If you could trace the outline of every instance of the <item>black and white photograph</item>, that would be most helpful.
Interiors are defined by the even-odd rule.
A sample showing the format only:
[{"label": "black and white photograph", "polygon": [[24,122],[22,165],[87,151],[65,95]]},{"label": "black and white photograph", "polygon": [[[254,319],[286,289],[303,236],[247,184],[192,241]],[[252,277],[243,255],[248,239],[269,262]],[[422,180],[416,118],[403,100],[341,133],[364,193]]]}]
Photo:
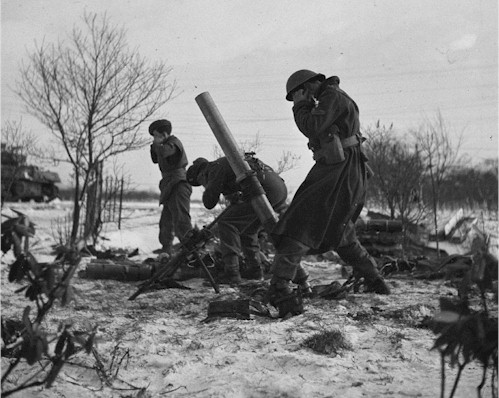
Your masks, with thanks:
[{"label": "black and white photograph", "polygon": [[16,398],[147,398],[166,397],[263,398],[498,397],[498,173],[499,145],[498,73],[499,5],[495,0],[391,0],[212,0],[1,0],[1,104],[1,396]]}]

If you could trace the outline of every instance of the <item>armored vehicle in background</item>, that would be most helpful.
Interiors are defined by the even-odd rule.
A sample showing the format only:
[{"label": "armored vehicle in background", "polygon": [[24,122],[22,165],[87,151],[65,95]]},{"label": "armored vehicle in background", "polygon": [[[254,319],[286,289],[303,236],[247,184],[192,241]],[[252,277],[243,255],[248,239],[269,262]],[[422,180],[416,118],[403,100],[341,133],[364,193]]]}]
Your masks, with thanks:
[{"label": "armored vehicle in background", "polygon": [[1,147],[1,191],[2,201],[23,201],[34,200],[38,202],[49,201],[58,197],[59,193],[56,183],[61,182],[59,175],[57,173],[43,170],[36,166],[26,164],[26,156],[7,149],[6,145],[2,142]]}]

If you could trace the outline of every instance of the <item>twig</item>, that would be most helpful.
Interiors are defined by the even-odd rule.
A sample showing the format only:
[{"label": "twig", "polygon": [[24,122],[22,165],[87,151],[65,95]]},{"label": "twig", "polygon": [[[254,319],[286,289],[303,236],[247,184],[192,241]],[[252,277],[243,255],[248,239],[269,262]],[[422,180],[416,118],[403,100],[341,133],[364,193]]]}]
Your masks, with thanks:
[{"label": "twig", "polygon": [[93,366],[91,366],[83,364],[72,362],[70,361],[66,361],[65,364],[73,366],[80,367],[86,369],[93,370],[96,368]]},{"label": "twig", "polygon": [[116,355],[116,353],[119,347],[120,343],[119,342],[114,346],[112,354],[111,363],[109,367],[110,371],[113,368]]},{"label": "twig", "polygon": [[[44,365],[39,361],[37,361],[41,368],[40,370],[39,370],[34,374],[26,380],[23,382],[26,383],[35,378],[39,374],[47,368],[47,367],[53,362],[49,361]],[[43,380],[43,384],[45,382],[46,378]]]},{"label": "twig", "polygon": [[483,372],[481,381],[478,387],[477,388],[478,397],[481,398],[481,396],[482,398],[481,391],[486,382],[487,371],[488,369],[486,364],[483,364]]},{"label": "twig", "polygon": [[109,386],[112,384],[102,362],[98,353],[94,347],[92,347],[92,354],[93,354],[96,361],[96,365],[95,370],[96,368],[97,373],[101,379],[101,382],[103,378],[104,379],[104,383]]},{"label": "twig", "polygon": [[[174,392],[182,388],[185,388],[186,390],[186,386],[180,386],[176,388],[175,389],[160,393],[160,395],[164,395],[168,394],[172,392]],[[207,390],[203,390],[199,392],[205,391]]]},{"label": "twig", "polygon": [[5,373],[2,377],[1,382],[3,383],[16,366],[18,365],[21,359],[20,357],[17,357],[15,361],[11,363],[10,363],[9,367]]},{"label": "twig", "polygon": [[458,372],[450,395],[449,398],[451,398],[453,397],[460,379],[461,374],[464,369],[466,365],[466,361],[465,363],[461,364],[458,365]]},{"label": "twig", "polygon": [[[208,388],[206,388],[204,389],[187,393],[189,395],[196,395],[203,392],[208,391]],[[186,388],[185,386],[181,386],[174,390],[169,391],[164,393],[161,393],[161,395],[167,394],[171,392],[173,392],[177,390],[182,387],[185,388]],[[186,396],[185,394],[182,395]]]},{"label": "twig", "polygon": [[440,396],[441,398],[445,398],[445,357],[443,351],[440,350],[441,362],[441,392]]},{"label": "twig", "polygon": [[37,381],[27,385],[22,385],[11,390],[4,392],[2,392],[2,396],[5,397],[6,397],[16,392],[26,389],[36,386],[42,385],[46,382],[44,381]]},{"label": "twig", "polygon": [[491,386],[492,394],[493,398],[497,398],[496,380],[496,376],[497,374],[495,370],[497,369],[492,369]]},{"label": "twig", "polygon": [[[132,385],[134,384],[129,383],[124,380],[118,379],[121,382],[131,387],[132,388],[123,388],[115,387],[111,384],[113,383],[108,384],[108,387],[113,390],[118,391],[131,391],[140,390],[144,388],[145,387],[139,387]],[[97,389],[93,389],[89,387],[82,384],[76,382],[76,381],[66,380],[71,383],[82,387],[94,392],[103,390],[104,386],[104,383],[101,383],[101,388]],[[71,379],[76,380],[75,378],[66,373],[65,372],[65,376]]]},{"label": "twig", "polygon": [[114,375],[114,377],[117,377],[119,371],[122,363],[126,356],[127,359],[127,362],[125,366],[126,368],[128,365],[128,361],[130,357],[129,353],[129,349],[128,348],[121,358],[118,363],[116,371]]},{"label": "twig", "polygon": [[[112,389],[115,390],[125,391],[136,390],[144,389],[144,387],[138,387],[126,381],[119,378],[116,380],[118,380],[123,383],[126,384],[132,388],[127,389],[125,388],[111,387]],[[146,389],[150,386],[147,386]]]},{"label": "twig", "polygon": [[103,385],[98,389],[93,389],[85,385],[78,383],[79,382],[68,380],[71,379],[76,380],[75,378],[66,373],[65,372],[65,377],[70,378],[65,381],[67,381],[72,384],[77,385],[86,389],[93,392],[101,391],[103,389]]}]

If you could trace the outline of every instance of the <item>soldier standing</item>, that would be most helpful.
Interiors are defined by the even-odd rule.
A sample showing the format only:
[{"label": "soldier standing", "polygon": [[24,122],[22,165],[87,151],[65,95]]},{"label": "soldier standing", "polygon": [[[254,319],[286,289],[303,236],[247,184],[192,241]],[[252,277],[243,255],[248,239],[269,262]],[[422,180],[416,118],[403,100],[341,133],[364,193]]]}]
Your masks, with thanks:
[{"label": "soldier standing", "polygon": [[160,203],[163,207],[159,223],[159,240],[162,246],[160,249],[153,251],[156,253],[167,253],[171,256],[172,244],[175,234],[180,241],[192,229],[190,213],[190,197],[192,192],[192,188],[186,179],[186,167],[188,163],[185,151],[181,142],[178,138],[171,134],[172,128],[171,122],[165,119],[159,119],[150,124],[149,129],[149,134],[154,137],[150,150],[151,158],[153,163],[157,163],[162,174],[162,178],[159,185],[160,191]]},{"label": "soldier standing", "polygon": [[[243,190],[240,184],[236,180],[236,176],[225,156],[211,162],[203,158],[196,159],[187,171],[187,181],[194,186],[204,185],[205,189],[202,197],[204,206],[208,209],[214,208],[219,201],[221,193],[231,203],[227,211],[218,222],[222,257],[224,265],[224,275],[219,282],[236,285],[241,283],[239,256],[242,250],[248,270],[243,276],[247,279],[263,279],[258,233],[262,226],[249,200],[249,196]],[[280,212],[286,204],[287,188],[282,178],[270,167],[252,156],[247,156],[246,160],[256,175],[270,203],[276,212]]]},{"label": "soldier standing", "polygon": [[376,263],[357,239],[354,224],[360,213],[365,201],[367,172],[366,159],[361,150],[362,138],[360,134],[359,111],[357,105],[339,86],[339,79],[336,75],[326,79],[324,75],[307,70],[299,70],[289,77],[286,87],[286,100],[294,102],[293,111],[296,124],[299,129],[309,140],[308,145],[316,162],[297,191],[289,207],[272,232],[276,253],[273,266],[273,275],[269,291],[269,299],[271,304],[278,308],[282,317],[289,313],[295,315],[303,312],[301,301],[294,293],[290,283],[301,279],[299,266],[301,257],[306,254],[320,253],[334,249],[345,262],[353,267],[355,276],[364,278],[366,291],[381,294],[389,294],[390,290],[378,272]]}]

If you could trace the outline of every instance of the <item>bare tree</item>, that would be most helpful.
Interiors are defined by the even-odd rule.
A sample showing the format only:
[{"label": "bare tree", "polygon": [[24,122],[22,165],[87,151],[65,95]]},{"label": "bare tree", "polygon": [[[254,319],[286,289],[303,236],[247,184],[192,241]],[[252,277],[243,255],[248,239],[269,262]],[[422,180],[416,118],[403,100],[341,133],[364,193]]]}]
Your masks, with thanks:
[{"label": "bare tree", "polygon": [[31,131],[26,130],[23,125],[22,118],[18,121],[7,120],[2,124],[1,133],[2,144],[10,151],[20,156],[24,156],[28,159],[29,156],[36,154],[37,142],[36,138]]},{"label": "bare tree", "polygon": [[450,171],[458,162],[458,158],[462,137],[459,137],[457,144],[453,144],[448,126],[446,124],[440,111],[437,111],[436,116],[432,119],[426,118],[417,130],[411,131],[417,141],[425,167],[430,180],[432,197],[432,206],[435,232],[437,247],[437,253],[439,253],[438,228],[438,223],[437,212],[440,202],[440,191],[442,184]]},{"label": "bare tree", "polygon": [[12,121],[8,120],[3,124],[1,129],[2,147],[2,171],[1,175],[2,191],[2,204],[4,199],[8,199],[11,195],[12,188],[16,178],[16,175],[22,166],[25,165],[30,157],[36,154],[37,142],[36,138],[31,131],[27,131],[23,126],[22,119],[18,121]]},{"label": "bare tree", "polygon": [[175,80],[170,84],[167,79],[172,69],[161,62],[151,64],[141,57],[137,50],[128,48],[124,29],[112,25],[106,15],[84,13],[83,28],[75,27],[66,40],[55,44],[35,46],[35,51],[29,55],[28,63],[21,65],[21,78],[17,85],[17,93],[24,102],[28,112],[38,118],[51,132],[62,147],[74,170],[74,204],[71,240],[76,242],[82,203],[95,168],[107,159],[118,154],[143,147],[148,144],[147,137],[142,138],[139,134],[139,126],[172,97],[176,86]]}]

